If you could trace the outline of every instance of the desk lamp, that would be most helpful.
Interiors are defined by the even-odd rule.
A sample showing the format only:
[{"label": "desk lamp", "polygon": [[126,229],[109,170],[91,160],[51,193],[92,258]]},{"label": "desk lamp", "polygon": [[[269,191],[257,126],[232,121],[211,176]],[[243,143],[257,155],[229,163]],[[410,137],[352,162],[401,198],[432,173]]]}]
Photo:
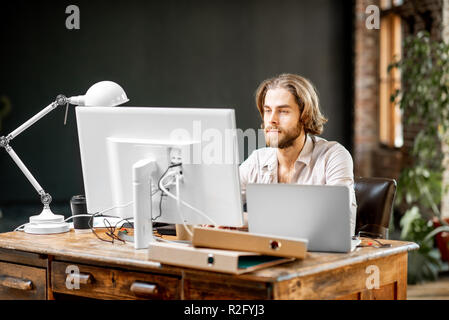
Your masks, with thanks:
[{"label": "desk lamp", "polygon": [[88,89],[85,95],[75,96],[68,98],[63,95],[57,95],[56,100],[8,135],[0,137],[0,147],[6,148],[5,149],[39,194],[44,208],[40,214],[30,217],[30,223],[25,225],[24,232],[34,234],[49,234],[69,232],[69,224],[65,222],[63,215],[56,215],[51,211],[50,206],[52,199],[51,195],[44,190],[17,155],[9,144],[12,139],[16,137],[58,106],[68,105],[71,104],[81,106],[100,106],[111,107],[119,105],[129,101],[123,89],[116,83],[109,81],[102,81],[95,84]]}]

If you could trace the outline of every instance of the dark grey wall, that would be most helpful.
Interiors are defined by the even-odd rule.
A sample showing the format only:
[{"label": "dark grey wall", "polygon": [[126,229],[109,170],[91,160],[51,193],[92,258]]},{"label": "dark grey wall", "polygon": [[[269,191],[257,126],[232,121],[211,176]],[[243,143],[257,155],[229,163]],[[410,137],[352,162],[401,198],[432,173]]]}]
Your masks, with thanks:
[{"label": "dark grey wall", "polygon": [[[260,120],[254,104],[254,91],[261,80],[283,72],[298,73],[311,79],[319,90],[323,113],[330,119],[323,134],[325,138],[339,141],[351,151],[352,105],[351,49],[352,37],[352,1],[320,0],[300,1],[296,0],[210,1],[16,1],[11,4],[0,3],[0,94],[8,97],[12,104],[12,112],[4,119],[1,135],[7,134],[50,103],[60,92],[70,96],[84,93],[91,84],[104,79],[116,81],[124,87],[130,99],[128,105],[153,106],[232,107],[236,109],[237,125],[240,129],[259,128]],[[73,195],[83,192],[74,110],[70,110],[68,126],[63,126],[64,109],[53,112],[13,141],[13,147],[41,184],[58,201],[67,201]],[[31,201],[38,201],[34,190],[5,152],[0,149],[0,204]],[[77,4],[81,12],[81,30],[67,30],[65,8],[70,4]]]}]

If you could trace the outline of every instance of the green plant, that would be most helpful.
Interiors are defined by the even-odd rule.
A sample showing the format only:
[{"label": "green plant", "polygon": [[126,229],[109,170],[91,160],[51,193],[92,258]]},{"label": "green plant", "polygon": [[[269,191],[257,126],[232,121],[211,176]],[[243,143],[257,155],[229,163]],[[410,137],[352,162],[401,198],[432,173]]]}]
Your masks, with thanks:
[{"label": "green plant", "polygon": [[418,251],[413,251],[409,253],[408,260],[408,282],[413,284],[425,280],[436,280],[438,276],[438,272],[441,270],[442,264],[440,260],[441,256],[439,251],[433,247],[433,238],[427,236],[434,230],[432,221],[423,218],[420,213],[418,207],[414,206],[407,211],[401,220],[401,239],[418,243],[420,247]]},{"label": "green plant", "polygon": [[[406,123],[411,124],[416,123],[420,124],[420,129],[414,141],[411,153],[413,164],[402,170],[398,183],[397,205],[405,205],[406,210],[401,220],[401,239],[418,243],[420,247],[419,251],[409,254],[409,282],[413,283],[429,279],[435,279],[441,267],[441,262],[437,251],[433,249],[433,238],[438,232],[449,231],[449,226],[441,218],[439,207],[442,199],[443,189],[443,158],[442,145],[448,144],[449,114],[449,45],[442,41],[431,40],[428,32],[421,32],[414,36],[407,38],[404,44],[404,57],[399,61],[389,66],[389,71],[393,68],[397,68],[401,71],[402,83],[402,89],[398,91],[391,97],[392,101],[398,101]],[[434,229],[429,217],[436,217],[440,222],[442,227]]]}]

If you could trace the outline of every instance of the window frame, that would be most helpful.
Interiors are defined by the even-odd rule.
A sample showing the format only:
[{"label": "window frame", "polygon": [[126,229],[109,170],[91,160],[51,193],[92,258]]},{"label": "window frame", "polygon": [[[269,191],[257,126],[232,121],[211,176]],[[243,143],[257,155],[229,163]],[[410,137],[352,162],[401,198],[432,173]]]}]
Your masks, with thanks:
[{"label": "window frame", "polygon": [[381,19],[379,41],[379,66],[378,70],[379,74],[378,83],[379,88],[378,115],[379,119],[378,134],[379,141],[381,145],[391,148],[401,148],[403,145],[403,136],[401,111],[397,102],[391,102],[390,96],[401,88],[401,75],[399,70],[395,68],[387,72],[388,65],[393,62],[401,58],[402,52],[402,40],[403,36],[402,19],[398,11],[398,6],[391,6],[393,7],[381,11]]}]

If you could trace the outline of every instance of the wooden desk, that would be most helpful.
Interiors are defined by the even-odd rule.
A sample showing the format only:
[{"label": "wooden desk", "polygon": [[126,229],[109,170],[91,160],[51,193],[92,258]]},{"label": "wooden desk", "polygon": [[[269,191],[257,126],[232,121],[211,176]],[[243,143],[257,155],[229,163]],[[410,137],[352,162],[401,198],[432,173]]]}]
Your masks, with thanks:
[{"label": "wooden desk", "polygon": [[[0,299],[52,299],[82,297],[102,299],[298,299],[406,299],[407,277],[407,252],[419,248],[415,243],[383,240],[393,245],[389,248],[359,248],[354,252],[348,254],[308,253],[308,258],[238,276],[163,265],[146,259],[146,250],[134,250],[131,244],[116,243],[112,244],[98,240],[93,234],[78,234],[73,231],[67,233],[54,235],[32,235],[21,232],[0,233]],[[69,289],[65,284],[70,268],[78,268],[81,275],[79,289]],[[379,270],[379,289],[367,289],[367,278],[374,275],[373,270]]]}]

